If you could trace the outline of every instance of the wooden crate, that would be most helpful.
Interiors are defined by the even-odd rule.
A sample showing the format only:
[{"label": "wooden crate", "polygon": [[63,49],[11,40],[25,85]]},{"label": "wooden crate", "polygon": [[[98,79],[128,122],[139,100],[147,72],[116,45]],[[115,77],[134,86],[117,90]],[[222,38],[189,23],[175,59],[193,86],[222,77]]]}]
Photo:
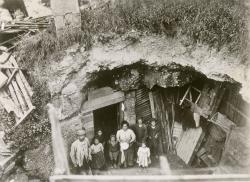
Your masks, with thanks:
[{"label": "wooden crate", "polygon": [[33,94],[31,87],[25,77],[18,65],[14,57],[9,53],[7,60],[1,61],[0,67],[1,67],[3,72],[7,77],[8,79],[6,84],[1,88],[0,89],[0,104],[5,108],[8,113],[13,112],[14,112],[16,120],[16,122],[15,126],[16,126],[22,122],[35,108],[32,103],[31,98]]}]

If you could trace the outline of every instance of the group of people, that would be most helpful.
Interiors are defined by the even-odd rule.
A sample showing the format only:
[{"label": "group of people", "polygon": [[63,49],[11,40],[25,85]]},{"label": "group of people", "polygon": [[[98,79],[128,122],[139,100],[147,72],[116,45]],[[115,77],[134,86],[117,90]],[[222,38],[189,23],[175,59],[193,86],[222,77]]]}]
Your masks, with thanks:
[{"label": "group of people", "polygon": [[78,139],[72,143],[70,154],[71,159],[75,169],[76,173],[81,173],[81,171],[87,171],[90,169],[99,170],[107,168],[107,159],[111,165],[111,168],[121,167],[125,168],[134,166],[134,163],[137,162],[139,166],[144,169],[148,167],[151,162],[151,158],[157,159],[159,156],[159,152],[158,147],[160,136],[160,128],[156,126],[156,122],[153,118],[150,122],[149,126],[144,124],[140,117],[134,127],[129,127],[129,123],[127,121],[123,121],[121,125],[121,129],[117,131],[117,133],[110,136],[108,141],[105,141],[104,135],[102,130],[98,130],[91,144],[86,136],[86,132],[84,129],[77,131]]}]

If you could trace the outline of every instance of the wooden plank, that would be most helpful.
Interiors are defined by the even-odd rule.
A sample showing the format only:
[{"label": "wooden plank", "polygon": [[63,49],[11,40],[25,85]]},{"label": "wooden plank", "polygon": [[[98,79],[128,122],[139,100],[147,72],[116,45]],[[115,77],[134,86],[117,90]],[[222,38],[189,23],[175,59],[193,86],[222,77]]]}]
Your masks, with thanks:
[{"label": "wooden plank", "polygon": [[15,105],[13,101],[12,100],[4,90],[0,90],[0,102],[1,104],[5,109],[9,114],[12,110],[13,111],[15,112]]},{"label": "wooden plank", "polygon": [[20,109],[20,104],[19,103],[13,87],[12,84],[9,84],[8,87],[11,97],[12,98],[14,103],[16,107],[16,111],[14,111],[17,117],[21,118],[23,114],[21,108]]},{"label": "wooden plank", "polygon": [[191,88],[191,86],[189,86],[189,87],[186,91],[183,97],[180,102],[180,105],[182,105],[182,104],[186,98]]},{"label": "wooden plank", "polygon": [[16,74],[18,70],[19,69],[14,69],[14,70],[11,75],[8,79],[7,83],[5,84],[8,86]]},{"label": "wooden plank", "polygon": [[17,122],[15,126],[15,127],[21,123],[31,112],[35,109],[35,107],[31,107],[30,109],[29,107],[29,110],[25,112],[25,113]]},{"label": "wooden plank", "polygon": [[[19,70],[18,74],[17,72],[17,77],[21,77],[20,78],[22,81],[24,85],[27,90],[30,97],[32,97],[33,93],[32,89],[25,77],[21,70]],[[10,62],[11,63],[16,67],[19,68],[17,63],[14,57],[12,56],[11,55]]]},{"label": "wooden plank", "polygon": [[124,93],[120,91],[116,92],[113,92],[115,93],[102,97],[98,98],[88,101],[83,104],[83,109],[82,113],[86,113],[94,110],[108,106],[114,104],[121,102],[123,102],[125,99]]},{"label": "wooden plank", "polygon": [[24,85],[20,77],[16,76],[16,81],[21,91],[22,92],[26,102],[29,108],[32,108],[33,106],[32,101],[31,103],[31,99],[28,94],[27,90],[26,90]]},{"label": "wooden plank", "polygon": [[0,64],[0,69],[20,69],[17,67],[11,66],[1,65]]},{"label": "wooden plank", "polygon": [[227,101],[226,104],[227,106],[228,104],[228,108],[229,107],[243,117],[248,120],[250,120],[250,117],[244,113],[234,106],[233,107],[233,103],[232,105],[231,103]]},{"label": "wooden plank", "polygon": [[[20,104],[20,106],[23,112],[27,110],[27,105],[26,107],[25,102],[22,96],[22,94],[16,82],[16,81],[13,80],[11,83],[13,87],[17,97]],[[11,76],[11,73],[8,69],[6,72],[8,76]]]},{"label": "wooden plank", "polygon": [[177,155],[187,164],[189,164],[192,160],[193,156],[196,151],[195,150],[200,143],[204,136],[203,137],[203,132],[201,128],[190,128],[192,129],[187,129],[187,130],[183,132],[182,136],[176,147]]},{"label": "wooden plank", "polygon": [[164,105],[162,105],[162,101],[161,103],[162,98],[159,92],[160,91],[155,91],[157,92],[153,92],[153,96],[155,107],[157,122],[156,124],[160,127],[161,131],[161,133],[162,139],[161,137],[162,143],[162,148],[164,152],[167,152],[168,150],[167,142],[168,140],[168,136],[166,124],[165,112]]},{"label": "wooden plank", "polygon": [[233,174],[213,175],[209,174],[203,175],[191,174],[193,175],[150,175],[152,176],[146,175],[126,175],[128,176],[120,175],[68,175],[61,175],[51,176],[50,178],[50,182],[66,182],[64,181],[71,182],[108,182],[112,181],[121,182],[209,182],[214,181],[218,182],[233,181],[242,181],[246,182],[250,181],[250,175],[248,174]]},{"label": "wooden plank", "polygon": [[149,90],[145,88],[142,88],[135,91],[135,111],[137,119],[140,118],[141,118],[145,121],[151,118],[152,118],[152,114],[149,95]]}]

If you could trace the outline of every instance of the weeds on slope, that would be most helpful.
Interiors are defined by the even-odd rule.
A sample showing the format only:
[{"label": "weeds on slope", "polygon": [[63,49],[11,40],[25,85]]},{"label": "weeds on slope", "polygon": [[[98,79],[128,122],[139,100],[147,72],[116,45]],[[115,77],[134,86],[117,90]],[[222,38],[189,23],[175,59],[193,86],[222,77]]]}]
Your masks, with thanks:
[{"label": "weeds on slope", "polygon": [[237,55],[241,54],[246,46],[247,37],[246,18],[246,8],[241,0],[156,0],[115,0],[113,4],[109,4],[99,9],[81,11],[81,30],[72,28],[65,28],[60,35],[56,36],[53,32],[46,31],[27,38],[20,42],[17,49],[17,53],[20,61],[25,67],[30,68],[34,62],[40,62],[43,66],[47,57],[76,43],[80,43],[85,45],[85,49],[90,49],[94,41],[93,36],[103,33],[111,32],[121,35],[131,30],[156,34],[163,34],[167,36],[174,37],[181,35],[188,37],[191,44],[201,43],[206,44],[218,50],[225,48],[231,53]]}]

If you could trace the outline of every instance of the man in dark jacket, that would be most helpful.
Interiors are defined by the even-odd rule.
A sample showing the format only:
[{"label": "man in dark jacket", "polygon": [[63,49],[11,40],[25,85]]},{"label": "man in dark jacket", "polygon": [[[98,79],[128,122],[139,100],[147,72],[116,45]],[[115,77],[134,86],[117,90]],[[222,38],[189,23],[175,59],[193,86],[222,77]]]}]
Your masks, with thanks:
[{"label": "man in dark jacket", "polygon": [[151,153],[151,156],[154,157],[159,158],[159,150],[160,134],[160,128],[156,126],[156,122],[153,118],[150,123],[150,126],[148,128],[148,142]]}]

